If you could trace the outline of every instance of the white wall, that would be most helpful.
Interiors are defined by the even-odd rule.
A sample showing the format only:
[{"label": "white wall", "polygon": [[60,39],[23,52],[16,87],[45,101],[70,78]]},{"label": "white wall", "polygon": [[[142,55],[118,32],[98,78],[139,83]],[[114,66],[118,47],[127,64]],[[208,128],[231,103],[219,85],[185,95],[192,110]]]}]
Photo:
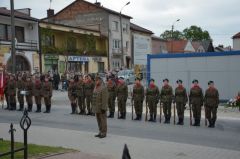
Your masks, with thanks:
[{"label": "white wall", "polygon": [[233,39],[233,50],[240,50],[240,39]]},{"label": "white wall", "polygon": [[154,78],[158,86],[162,86],[162,81],[165,77],[169,79],[171,85],[176,86],[176,79],[182,79],[187,89],[190,89],[192,80],[198,79],[200,85],[204,90],[208,87],[207,85],[208,81],[213,80],[215,84],[219,91],[221,99],[229,99],[235,96],[238,91],[240,91],[240,86],[239,82],[240,76],[240,55],[235,55],[231,56],[221,56],[199,57],[177,58],[161,58],[151,59],[150,66],[150,70],[151,77],[149,78]]}]

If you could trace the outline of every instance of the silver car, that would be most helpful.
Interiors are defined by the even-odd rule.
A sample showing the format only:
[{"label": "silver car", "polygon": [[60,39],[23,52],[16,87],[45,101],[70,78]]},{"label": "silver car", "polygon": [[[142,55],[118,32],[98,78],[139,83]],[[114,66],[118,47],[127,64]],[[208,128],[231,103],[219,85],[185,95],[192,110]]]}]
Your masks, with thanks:
[{"label": "silver car", "polygon": [[121,78],[125,78],[124,79],[127,85],[128,84],[133,84],[135,80],[135,75],[133,70],[122,70],[118,72],[118,78],[123,77]]}]

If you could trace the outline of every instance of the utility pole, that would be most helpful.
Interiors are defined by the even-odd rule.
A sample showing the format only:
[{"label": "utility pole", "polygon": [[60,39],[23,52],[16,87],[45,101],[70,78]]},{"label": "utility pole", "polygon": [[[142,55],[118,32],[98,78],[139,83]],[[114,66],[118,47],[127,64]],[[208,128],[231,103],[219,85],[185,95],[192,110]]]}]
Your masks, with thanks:
[{"label": "utility pole", "polygon": [[171,53],[173,53],[173,42],[174,38],[173,37],[174,27],[175,23],[180,21],[180,19],[178,19],[172,24],[171,35]]},{"label": "utility pole", "polygon": [[15,67],[16,69],[16,56],[15,52],[16,54],[15,43],[15,27],[14,12],[14,0],[12,0],[10,1],[11,11],[11,35],[12,33],[11,38],[11,58],[12,66],[12,70],[11,70],[14,75],[16,72]]}]

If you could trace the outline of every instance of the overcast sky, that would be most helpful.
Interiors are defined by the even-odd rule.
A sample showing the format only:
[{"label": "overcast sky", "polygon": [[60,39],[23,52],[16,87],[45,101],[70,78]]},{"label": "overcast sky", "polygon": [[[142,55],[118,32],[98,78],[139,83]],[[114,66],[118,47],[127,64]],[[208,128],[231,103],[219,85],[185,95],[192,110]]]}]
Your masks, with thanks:
[{"label": "overcast sky", "polygon": [[[208,30],[210,34],[214,41],[214,45],[223,44],[226,46],[232,45],[232,41],[231,37],[238,32],[240,32],[240,14],[239,10],[240,4],[240,0],[98,0],[103,6],[111,9],[116,11],[120,11],[121,7],[129,1],[132,3],[124,8],[123,13],[133,17],[132,22],[135,23],[152,31],[158,36],[166,30],[171,28],[171,26],[178,18],[182,20],[175,24],[175,29],[182,31],[183,29],[192,25],[196,25],[201,27],[205,30]],[[15,0],[15,8],[32,8],[32,16],[36,18],[41,18],[46,17],[46,11],[50,6],[50,0]],[[52,0],[51,8],[56,12],[60,10],[75,0]],[[10,0],[0,0],[0,6],[9,8],[10,4],[9,3]],[[97,0],[86,0],[90,2],[94,2]]]}]

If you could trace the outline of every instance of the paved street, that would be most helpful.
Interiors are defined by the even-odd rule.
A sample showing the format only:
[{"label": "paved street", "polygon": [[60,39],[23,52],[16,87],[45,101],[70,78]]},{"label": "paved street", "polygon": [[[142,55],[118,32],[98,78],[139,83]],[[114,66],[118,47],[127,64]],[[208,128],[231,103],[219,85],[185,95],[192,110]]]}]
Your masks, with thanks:
[{"label": "paved street", "polygon": [[[239,157],[240,153],[240,113],[236,110],[219,108],[219,115],[215,130],[204,127],[202,119],[202,126],[198,128],[189,126],[189,118],[186,116],[185,125],[183,126],[166,125],[158,123],[150,123],[143,121],[139,122],[131,121],[131,114],[128,113],[127,120],[123,121],[123,120],[112,119],[108,120],[108,138],[101,140],[93,137],[98,131],[95,117],[75,115],[70,115],[70,107],[67,99],[66,92],[59,92],[54,92],[53,101],[53,108],[51,114],[43,114],[29,113],[32,120],[32,126],[30,130],[29,142],[39,144],[57,146],[62,146],[75,149],[85,153],[89,153],[97,155],[100,154],[106,156],[105,158],[120,158],[124,144],[127,143],[129,146],[130,152],[133,158],[143,159],[150,158],[159,158],[159,156],[164,156],[164,158],[179,158],[183,159],[188,158],[223,158],[234,159]],[[8,139],[10,137],[8,133],[9,125],[10,122],[16,123],[17,132],[16,135],[17,141],[22,141],[22,135],[18,125],[20,119],[23,113],[18,112],[11,112],[3,110],[0,110],[0,138]],[[129,112],[130,112],[130,107],[128,107]]]}]

